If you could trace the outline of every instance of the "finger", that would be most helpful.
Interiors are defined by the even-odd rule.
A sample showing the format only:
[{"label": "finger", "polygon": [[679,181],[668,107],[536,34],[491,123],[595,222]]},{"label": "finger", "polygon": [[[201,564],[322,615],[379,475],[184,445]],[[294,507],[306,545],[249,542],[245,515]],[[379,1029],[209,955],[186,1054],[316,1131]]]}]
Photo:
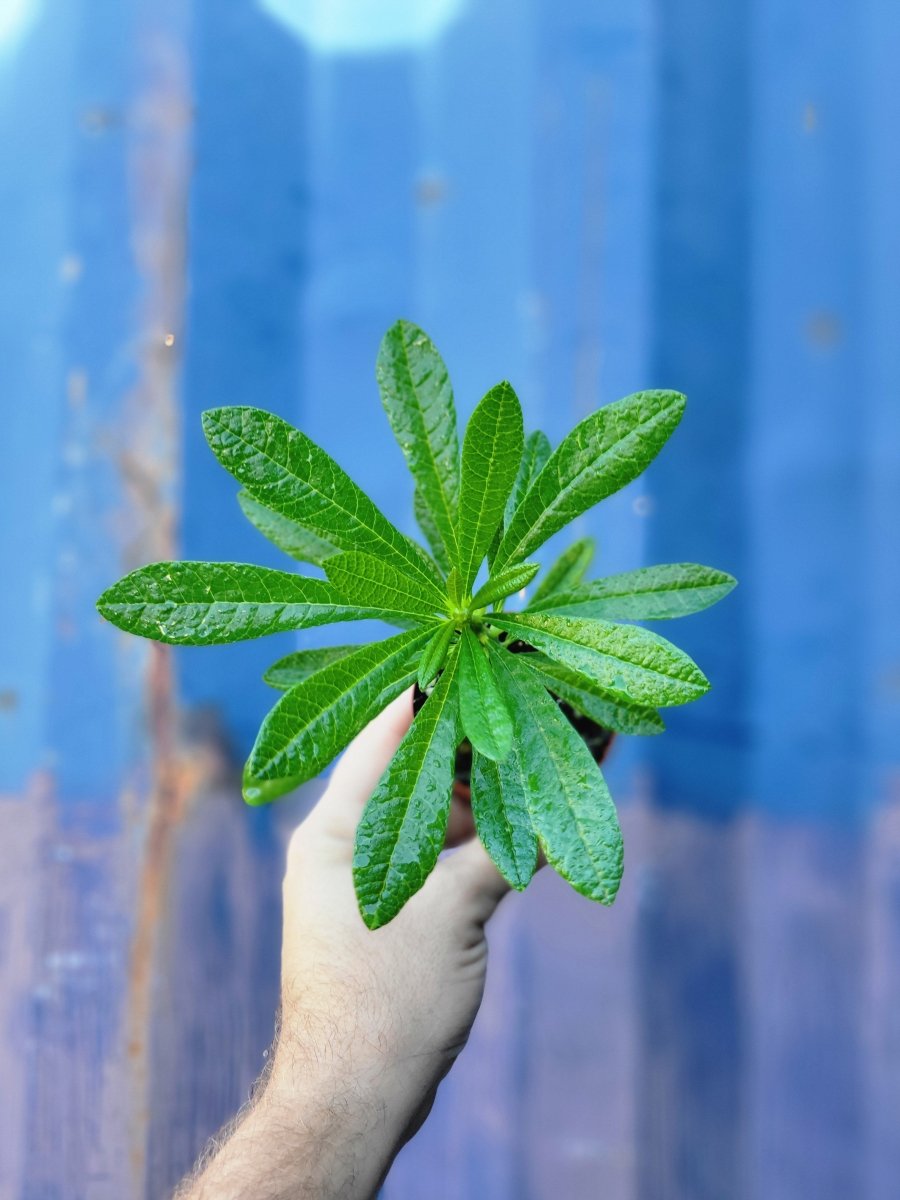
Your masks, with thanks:
[{"label": "finger", "polygon": [[436,869],[441,885],[457,896],[462,896],[465,901],[472,906],[472,915],[477,924],[482,925],[490,918],[502,898],[511,890],[510,885],[502,876],[477,838],[472,838],[453,853],[440,861]]},{"label": "finger", "polygon": [[335,767],[326,789],[314,810],[314,817],[333,834],[352,840],[363,808],[391,760],[413,719],[411,688],[386,707],[350,744]]}]

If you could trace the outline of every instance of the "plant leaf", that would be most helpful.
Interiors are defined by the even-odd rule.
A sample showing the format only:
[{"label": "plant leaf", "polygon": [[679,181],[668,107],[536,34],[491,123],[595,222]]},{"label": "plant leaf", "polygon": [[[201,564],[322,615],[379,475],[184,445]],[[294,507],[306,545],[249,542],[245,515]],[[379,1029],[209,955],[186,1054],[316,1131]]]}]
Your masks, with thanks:
[{"label": "plant leaf", "polygon": [[433,868],[444,844],[453,783],[455,751],[459,741],[458,719],[457,654],[453,652],[432,693],[416,717],[364,809],[356,834],[353,875],[360,912],[367,926],[372,930],[389,922],[423,883]]},{"label": "plant leaf", "polygon": [[546,435],[540,431],[533,431],[525,440],[523,452],[518,471],[505,508],[505,525],[509,524],[517,508],[524,498],[534,480],[542,469],[552,452],[551,445]]},{"label": "plant leaf", "polygon": [[527,607],[530,610],[540,606],[539,602],[549,596],[580,583],[593,558],[595,551],[594,538],[586,537],[576,541],[563,552],[550,567],[539,585]]},{"label": "plant leaf", "polygon": [[538,842],[528,813],[525,768],[517,749],[514,745],[511,753],[501,764],[473,751],[471,781],[471,807],[478,836],[503,877],[517,890],[524,890],[533,875],[537,864]]},{"label": "plant leaf", "polygon": [[351,620],[368,619],[391,620],[395,615],[377,607],[346,604],[328,581],[304,578],[292,573],[248,564],[193,562],[161,562],[148,565],[130,573],[104,592],[96,603],[101,614],[113,624],[126,631],[169,644],[220,644],[255,638],[277,632]]},{"label": "plant leaf", "polygon": [[472,609],[484,607],[525,587],[537,573],[540,565],[536,563],[524,563],[509,568],[505,571],[494,575],[481,587],[472,599]]},{"label": "plant leaf", "polygon": [[640,474],[657,454],[681,419],[685,403],[684,395],[669,391],[643,391],[605,406],[581,422],[553,452],[511,519],[496,556],[495,565],[500,570],[509,563],[526,559],[553,534],[601,500],[618,490]]},{"label": "plant leaf", "polygon": [[436,562],[445,575],[450,572],[451,566],[449,557],[431,513],[417,488],[414,493],[413,504],[415,518],[431,549]]},{"label": "plant leaf", "polygon": [[291,788],[316,776],[373,717],[414,681],[419,653],[430,635],[430,630],[416,629],[358,649],[354,653],[329,664],[285,693],[264,718],[245,769],[245,799],[253,805],[275,797],[252,793],[259,781],[289,780]]},{"label": "plant leaf", "polygon": [[360,649],[359,645],[345,645],[309,649],[293,652],[278,660],[267,669],[262,679],[271,687],[284,691],[288,690],[331,663],[346,657]]},{"label": "plant leaf", "polygon": [[496,679],[486,649],[479,641],[470,628],[466,626],[462,633],[459,645],[460,716],[462,731],[477,751],[489,759],[502,762],[509,753],[514,739],[512,718]]},{"label": "plant leaf", "polygon": [[269,804],[291,793],[308,780],[305,775],[279,777],[269,780],[263,780],[255,779],[249,772],[248,767],[245,763],[242,780],[242,793],[245,801],[249,806],[258,807]]},{"label": "plant leaf", "polygon": [[377,359],[376,376],[384,408],[416,483],[417,492],[439,537],[441,545],[452,565],[456,558],[455,526],[459,492],[459,448],[454,400],[448,371],[434,344],[422,330],[408,321],[399,320],[384,335]]},{"label": "plant leaf", "polygon": [[732,590],[737,581],[727,573],[697,564],[683,563],[647,567],[585,583],[565,590],[560,589],[542,599],[536,594],[528,609],[582,617],[628,620],[652,620],[674,618],[700,611],[716,603]]},{"label": "plant leaf", "polygon": [[444,584],[437,567],[424,551],[392,525],[371,500],[322,448],[280,418],[256,408],[236,406],[207,410],[203,415],[203,428],[210,446],[223,466],[236,477],[256,501],[301,525],[340,550],[364,551],[391,561],[400,569],[427,584]]},{"label": "plant leaf", "polygon": [[500,683],[506,693],[516,726],[516,752],[524,766],[521,775],[530,819],[548,861],[580,893],[607,905],[613,903],[623,871],[622,840],[614,805],[601,772],[581,737],[531,671],[512,654],[491,644],[490,651]]},{"label": "plant leaf", "polygon": [[446,612],[446,597],[434,584],[428,585],[398,569],[391,561],[380,559],[366,553],[351,551],[329,558],[324,565],[326,575],[344,601],[361,605],[367,603],[411,617],[434,617],[435,612]]},{"label": "plant leaf", "polygon": [[458,524],[459,566],[464,592],[469,592],[501,520],[522,455],[523,445],[522,411],[517,396],[509,383],[503,382],[489,390],[476,407],[468,424],[463,444],[460,499]]},{"label": "plant leaf", "polygon": [[490,613],[487,618],[490,622],[567,666],[590,677],[618,700],[656,707],[674,706],[697,699],[709,690],[709,682],[697,666],[686,654],[658,635],[640,627],[617,625],[610,622],[540,614],[500,615]]},{"label": "plant leaf", "polygon": [[321,565],[326,558],[337,553],[336,547],[312,533],[301,525],[259,503],[243,488],[238,494],[237,498],[244,515],[263,535],[280,549],[298,561]]},{"label": "plant leaf", "polygon": [[551,453],[551,447],[546,435],[539,431],[535,431],[526,438],[518,471],[505,507],[503,523],[496,530],[487,555],[488,566],[492,569],[497,552],[507,525],[531,484]]},{"label": "plant leaf", "polygon": [[464,596],[461,578],[458,568],[454,567],[449,573],[447,581],[447,593],[450,604],[453,608],[461,608],[463,603]]},{"label": "plant leaf", "polygon": [[591,678],[558,663],[539,653],[527,653],[519,656],[523,663],[536,672],[546,687],[576,710],[605,728],[626,734],[637,735],[655,735],[665,730],[664,721],[653,707],[624,702],[596,684]]},{"label": "plant leaf", "polygon": [[443,665],[448,653],[455,628],[453,621],[448,621],[440,625],[422,652],[417,675],[418,686],[423,691],[434,678]]}]

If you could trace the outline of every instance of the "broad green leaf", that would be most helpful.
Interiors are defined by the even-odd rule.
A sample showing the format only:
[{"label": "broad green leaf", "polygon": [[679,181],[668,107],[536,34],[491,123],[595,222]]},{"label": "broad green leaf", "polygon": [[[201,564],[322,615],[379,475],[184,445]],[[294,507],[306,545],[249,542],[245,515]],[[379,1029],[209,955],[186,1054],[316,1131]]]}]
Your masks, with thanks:
[{"label": "broad green leaf", "polygon": [[296,522],[260,504],[243,488],[238,494],[238,501],[245,516],[262,534],[280,549],[296,560],[321,565],[326,558],[337,553],[336,547],[320,538]]},{"label": "broad green leaf", "polygon": [[449,557],[431,513],[417,488],[414,493],[413,504],[415,518],[431,549],[436,562],[445,575],[450,572],[451,566]]},{"label": "broad green leaf", "polygon": [[518,471],[505,507],[503,523],[497,527],[487,555],[488,566],[492,569],[505,529],[518,505],[524,497],[533,481],[551,453],[551,447],[549,441],[541,431],[535,431],[526,438]]},{"label": "broad green leaf", "polygon": [[476,593],[472,600],[472,609],[484,607],[525,587],[538,572],[539,563],[523,563],[492,576]]},{"label": "broad green leaf", "polygon": [[430,635],[430,629],[416,629],[361,648],[340,660],[334,661],[285,693],[264,719],[246,766],[244,795],[248,803],[261,803],[273,797],[252,791],[260,781],[291,780],[291,788],[317,775],[372,718],[414,681],[419,654]]},{"label": "broad green leaf", "polygon": [[552,453],[550,442],[542,431],[534,431],[525,439],[524,448],[518,471],[505,508],[505,524],[508,525],[517,508],[524,498],[530,487]]},{"label": "broad green leaf", "polygon": [[365,603],[411,617],[426,618],[446,611],[446,596],[436,586],[417,579],[412,579],[388,560],[376,558],[366,553],[351,551],[330,558],[323,564],[326,575],[343,600],[360,605]]},{"label": "broad green leaf", "polygon": [[101,614],[112,623],[129,632],[171,644],[218,644],[256,638],[277,632],[351,620],[368,619],[390,620],[395,615],[377,607],[346,604],[329,581],[299,577],[292,573],[246,564],[194,562],[159,562],[133,571],[103,593],[96,604]]},{"label": "broad green leaf", "polygon": [[461,577],[458,569],[455,566],[450,572],[447,581],[447,594],[450,604],[453,609],[459,609],[462,607],[464,596]]},{"label": "broad green leaf", "polygon": [[595,551],[594,538],[586,537],[576,541],[561,554],[551,566],[535,591],[534,595],[528,605],[529,610],[540,606],[540,601],[556,593],[580,583],[593,558]]},{"label": "broad green leaf", "polygon": [[454,622],[448,621],[440,625],[422,652],[417,675],[417,681],[420,689],[424,690],[435,677],[443,665],[448,653],[455,630]]},{"label": "broad green leaf", "polygon": [[590,678],[538,653],[520,654],[521,660],[540,677],[545,686],[576,710],[605,728],[626,734],[637,735],[655,735],[665,730],[664,722],[655,709],[648,706],[622,702],[618,697],[606,691]]},{"label": "broad green leaf", "polygon": [[522,411],[517,396],[509,383],[502,382],[491,389],[478,404],[468,424],[463,444],[460,498],[458,525],[459,566],[464,592],[469,592],[501,520],[522,457],[523,443]]},{"label": "broad green leaf", "polygon": [[280,418],[256,408],[236,406],[207,410],[203,415],[203,428],[210,446],[223,466],[233,474],[259,503],[298,523],[339,550],[363,551],[391,561],[400,569],[427,583],[442,585],[441,573],[424,551],[392,525],[369,498],[322,448]]},{"label": "broad green leaf", "polygon": [[357,831],[353,868],[354,881],[361,915],[369,929],[376,929],[391,920],[423,883],[433,868],[444,844],[454,776],[455,751],[459,742],[458,715],[457,653],[452,654],[432,693],[416,717],[364,809]]},{"label": "broad green leaf", "polygon": [[462,632],[459,647],[460,717],[462,730],[475,750],[492,760],[501,761],[510,753],[514,734],[512,718],[496,679],[486,647],[481,644],[470,628],[466,627]]},{"label": "broad green leaf", "polygon": [[660,450],[680,420],[686,400],[681,394],[667,391],[643,391],[605,406],[581,422],[553,452],[514,514],[504,535],[495,560],[497,569],[527,558],[553,534],[604,498],[623,487],[643,471]]},{"label": "broad green leaf", "polygon": [[501,764],[474,752],[472,760],[471,787],[471,808],[478,836],[500,872],[513,888],[523,891],[533,875],[537,864],[538,844],[528,813],[526,767],[515,745],[508,757]]},{"label": "broad green leaf", "polygon": [[492,645],[490,649],[496,672],[507,696],[516,726],[516,752],[523,765],[520,777],[531,822],[549,863],[581,893],[604,904],[612,904],[620,882],[623,865],[622,840],[615,809],[603,777],[586,744],[533,673],[512,654]]},{"label": "broad green leaf", "polygon": [[263,677],[265,682],[271,687],[285,691],[295,686],[331,663],[346,657],[360,649],[359,644],[316,648],[293,652],[278,660],[267,669]]},{"label": "broad green leaf", "polygon": [[640,627],[619,625],[604,621],[538,614],[499,615],[491,613],[487,617],[491,624],[506,631],[563,664],[589,677],[619,700],[656,707],[676,706],[697,699],[709,690],[709,683],[697,666],[686,654],[658,635]]},{"label": "broad green leaf", "polygon": [[400,320],[388,330],[381,344],[376,365],[376,375],[383,404],[391,426],[409,465],[419,495],[451,563],[456,559],[455,527],[459,493],[459,449],[453,393],[447,369],[434,344],[420,328],[405,320]]},{"label": "broad green leaf", "polygon": [[736,586],[736,580],[727,573],[697,564],[682,563],[647,567],[585,583],[568,589],[558,589],[542,599],[536,595],[529,606],[530,610],[582,617],[627,620],[652,620],[679,617],[703,610],[720,600]]}]

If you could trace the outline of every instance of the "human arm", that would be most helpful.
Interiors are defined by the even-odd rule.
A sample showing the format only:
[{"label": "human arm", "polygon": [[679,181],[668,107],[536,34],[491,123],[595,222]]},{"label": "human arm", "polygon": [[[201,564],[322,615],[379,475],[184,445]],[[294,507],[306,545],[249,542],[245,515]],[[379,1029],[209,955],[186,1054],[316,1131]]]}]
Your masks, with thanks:
[{"label": "human arm", "polygon": [[463,843],[440,862],[423,887],[386,927],[369,932],[358,913],[351,872],[354,834],[361,811],[411,721],[411,699],[408,693],[395,702],[356,739],[337,766],[322,798],[291,839],[284,885],[281,1027],[268,1080],[207,1164],[179,1194],[181,1200],[220,1200],[249,1196],[262,1200],[371,1200],[397,1152],[428,1116],[438,1085],[466,1042],[483,993],[487,954],[484,926],[508,888],[457,808],[448,843]]}]

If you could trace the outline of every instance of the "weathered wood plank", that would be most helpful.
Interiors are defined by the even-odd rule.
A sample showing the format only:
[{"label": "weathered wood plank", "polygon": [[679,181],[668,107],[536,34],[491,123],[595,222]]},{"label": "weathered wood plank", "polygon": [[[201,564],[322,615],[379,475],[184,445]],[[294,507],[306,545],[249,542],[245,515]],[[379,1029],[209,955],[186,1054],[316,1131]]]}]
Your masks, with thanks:
[{"label": "weathered wood plank", "polygon": [[299,421],[411,529],[410,492],[370,381],[377,338],[399,311],[426,324],[447,354],[464,413],[499,376],[510,375],[535,423],[557,436],[596,403],[652,381],[688,390],[691,415],[649,478],[603,505],[602,568],[625,569],[646,558],[705,558],[743,577],[728,605],[675,631],[713,677],[716,689],[651,748],[619,745],[610,771],[624,811],[628,867],[620,901],[610,912],[587,905],[546,874],[525,897],[507,901],[494,929],[488,994],[470,1046],[441,1091],[433,1118],[391,1172],[386,1198],[626,1200],[893,1197],[898,1173],[900,888],[896,783],[900,740],[900,572],[893,546],[900,507],[898,372],[898,8],[877,0],[823,14],[807,0],[710,5],[492,0],[462,7],[436,38],[384,55],[313,51],[273,3],[75,0],[40,10],[15,50],[0,44],[0,351],[4,437],[0,561],[18,564],[13,586],[0,588],[0,1071],[0,1197],[132,1200],[163,1196],[245,1094],[270,1036],[277,981],[278,895],[284,837],[309,797],[263,814],[243,809],[232,773],[270,699],[258,676],[280,647],[262,644],[173,655],[119,635],[95,619],[93,596],[127,567],[172,554],[279,561],[236,511],[233,483],[206,451],[197,416],[209,403],[255,402]]}]

